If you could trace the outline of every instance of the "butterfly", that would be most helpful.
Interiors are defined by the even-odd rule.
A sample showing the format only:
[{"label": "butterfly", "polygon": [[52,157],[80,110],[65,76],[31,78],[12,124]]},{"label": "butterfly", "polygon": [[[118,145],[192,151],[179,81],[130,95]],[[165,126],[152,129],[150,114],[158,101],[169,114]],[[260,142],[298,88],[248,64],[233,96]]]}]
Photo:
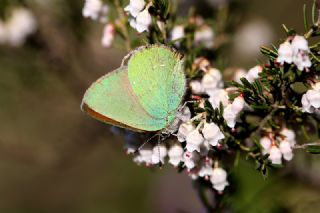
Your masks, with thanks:
[{"label": "butterfly", "polygon": [[81,106],[82,110],[94,118],[106,123],[138,132],[147,132],[164,131],[174,124],[186,89],[186,78],[184,72],[184,61],[182,55],[171,48],[164,45],[151,45],[138,48],[131,53],[127,65],[123,65],[117,69],[103,76],[93,83],[87,90],[84,95]]}]

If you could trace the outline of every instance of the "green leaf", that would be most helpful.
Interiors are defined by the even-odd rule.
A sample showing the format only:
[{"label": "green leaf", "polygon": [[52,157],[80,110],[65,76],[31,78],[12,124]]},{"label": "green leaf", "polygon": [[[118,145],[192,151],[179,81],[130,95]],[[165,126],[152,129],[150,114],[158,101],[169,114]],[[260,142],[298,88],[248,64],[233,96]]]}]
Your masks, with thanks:
[{"label": "green leaf", "polygon": [[320,145],[310,145],[306,146],[306,152],[313,154],[320,154]]}]

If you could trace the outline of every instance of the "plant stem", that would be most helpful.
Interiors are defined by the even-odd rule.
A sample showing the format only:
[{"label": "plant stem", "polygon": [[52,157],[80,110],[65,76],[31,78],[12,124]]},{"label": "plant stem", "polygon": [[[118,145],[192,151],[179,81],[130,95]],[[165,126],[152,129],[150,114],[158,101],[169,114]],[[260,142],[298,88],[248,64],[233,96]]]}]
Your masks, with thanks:
[{"label": "plant stem", "polygon": [[127,23],[127,18],[124,12],[123,8],[122,8],[119,0],[114,0],[114,4],[119,15],[120,20],[119,24],[119,28],[120,28],[123,34],[125,42],[125,44],[127,51],[131,51],[131,45],[129,33],[126,25]]},{"label": "plant stem", "polygon": [[320,141],[317,142],[309,143],[298,145],[296,145],[292,148],[297,149],[304,149],[308,146],[312,146],[315,145],[315,146],[319,145],[320,147]]}]

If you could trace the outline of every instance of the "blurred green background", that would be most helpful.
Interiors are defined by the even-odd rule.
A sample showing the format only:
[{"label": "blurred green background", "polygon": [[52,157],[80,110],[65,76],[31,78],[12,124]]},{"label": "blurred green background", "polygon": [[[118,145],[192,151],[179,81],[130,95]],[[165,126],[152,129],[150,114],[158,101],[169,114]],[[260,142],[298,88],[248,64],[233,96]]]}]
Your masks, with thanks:
[{"label": "blurred green background", "polygon": [[[160,169],[151,170],[135,164],[123,151],[123,138],[112,134],[110,127],[94,120],[80,111],[80,105],[85,89],[97,78],[119,66],[126,51],[117,48],[105,49],[100,45],[101,35],[103,25],[83,18],[82,13],[83,0],[36,0],[24,2],[35,14],[38,24],[38,31],[30,37],[22,47],[15,48],[4,45],[0,46],[0,212],[11,213],[47,213],[56,212],[79,213],[166,212],[204,212],[188,177],[184,174],[178,174],[170,165]],[[231,171],[233,194],[227,201],[233,212],[320,212],[320,172],[317,156],[312,158],[304,153],[296,153],[295,159],[279,172],[273,171],[269,179],[264,180],[254,168],[252,162],[242,161],[238,167]],[[247,69],[255,65],[259,52],[258,46],[262,44],[278,43],[278,39],[284,36],[281,24],[296,28],[299,32],[303,32],[302,6],[306,2],[310,12],[312,0],[241,0],[242,8],[241,24],[235,34],[228,63],[233,66],[241,66]],[[202,1],[189,1],[185,0],[180,2],[186,7]]]}]

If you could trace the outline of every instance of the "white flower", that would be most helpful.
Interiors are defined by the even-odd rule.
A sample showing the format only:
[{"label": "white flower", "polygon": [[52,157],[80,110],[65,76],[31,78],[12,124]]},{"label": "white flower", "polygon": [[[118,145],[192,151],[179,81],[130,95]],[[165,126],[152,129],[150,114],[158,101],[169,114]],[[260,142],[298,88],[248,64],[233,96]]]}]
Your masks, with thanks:
[{"label": "white flower", "polygon": [[144,9],[145,5],[146,4],[144,0],[130,0],[129,6],[128,4],[124,9],[126,11],[130,13],[132,17],[137,17],[140,12]]},{"label": "white flower", "polygon": [[191,89],[193,94],[200,94],[204,93],[204,89],[200,81],[196,80],[192,80],[189,85],[190,85]]},{"label": "white flower", "polygon": [[197,164],[200,158],[199,154],[196,152],[185,152],[183,156],[184,160],[184,163],[185,165],[188,169],[189,170],[193,169]]},{"label": "white flower", "polygon": [[302,105],[302,110],[306,112],[313,113],[316,109],[320,108],[320,91],[318,88],[320,84],[320,83],[318,83],[312,87],[314,88],[310,90],[308,90],[302,97],[302,101],[301,99]]},{"label": "white flower", "polygon": [[169,163],[176,167],[177,165],[178,167],[179,163],[183,161],[183,156],[184,152],[182,146],[180,144],[176,143],[170,147],[168,151],[169,161]]},{"label": "white flower", "polygon": [[237,117],[237,113],[234,112],[232,108],[232,104],[228,104],[226,108],[225,106],[223,113],[223,116],[226,121],[227,125],[231,128],[234,128],[236,121]]},{"label": "white flower", "polygon": [[203,25],[200,29],[195,32],[194,41],[195,44],[198,45],[202,45],[207,48],[211,48],[213,46],[214,42],[214,33],[212,29],[208,26],[207,25]]},{"label": "white flower", "polygon": [[239,96],[235,98],[231,105],[232,106],[232,110],[237,114],[241,112],[243,110],[245,103],[244,98],[241,96]]},{"label": "white flower", "polygon": [[106,14],[107,13],[109,9],[107,5],[106,5],[100,0],[85,0],[85,3],[83,8],[82,13],[84,17],[94,19],[92,20],[97,20],[102,14]]},{"label": "white flower", "polygon": [[137,156],[134,157],[133,161],[139,164],[144,163],[147,165],[151,165],[152,163],[152,158],[153,152],[152,148],[148,147],[142,147]]},{"label": "white flower", "polygon": [[269,158],[269,159],[272,163],[273,164],[281,164],[282,162],[282,154],[280,150],[277,146],[273,145],[270,150],[269,155],[270,153]]},{"label": "white flower", "polygon": [[288,161],[289,161],[293,158],[293,154],[290,142],[286,140],[282,140],[280,143],[279,148],[282,154],[283,154],[283,158]]},{"label": "white flower", "polygon": [[221,83],[222,76],[220,71],[219,70],[214,68],[210,68],[203,77],[201,82],[202,86],[207,93],[210,94],[212,90],[216,89]]},{"label": "white flower", "polygon": [[[176,40],[182,39],[185,35],[184,30],[184,26],[182,25],[178,25],[174,27],[171,32],[171,40],[175,41]],[[177,40],[176,44],[180,43]]]},{"label": "white flower", "polygon": [[148,8],[146,8],[136,16],[136,19],[132,19],[130,22],[131,27],[135,28],[139,33],[141,33],[145,31],[148,31],[149,25],[151,24],[152,20],[152,18],[149,12],[148,13]]},{"label": "white flower", "polygon": [[309,51],[308,41],[303,37],[305,36],[296,35],[293,39],[291,44],[292,46],[292,47],[294,54],[300,51],[300,50],[305,51]]},{"label": "white flower", "polygon": [[294,131],[286,128],[283,128],[280,133],[282,135],[285,137],[285,140],[289,141],[291,145],[292,148],[296,143],[295,136],[295,135]]},{"label": "white flower", "polygon": [[177,135],[178,141],[183,142],[185,141],[187,135],[192,132],[195,128],[192,123],[188,123],[188,122],[186,123],[182,123],[179,128],[178,131]]},{"label": "white flower", "polygon": [[281,44],[278,50],[278,58],[275,60],[281,64],[287,63],[290,64],[293,62],[293,50],[291,44],[287,41],[285,41],[285,42]]},{"label": "white flower", "polygon": [[229,101],[228,93],[223,89],[217,89],[213,91],[210,91],[210,96],[209,101],[211,104],[213,108],[219,108],[221,102],[224,107],[226,107],[228,105]]},{"label": "white flower", "polygon": [[186,140],[187,144],[186,145],[186,149],[190,152],[196,151],[200,152],[200,147],[201,145],[204,141],[204,139],[200,132],[196,129],[195,129],[186,136]]},{"label": "white flower", "polygon": [[107,48],[111,46],[114,39],[115,28],[114,28],[113,24],[106,24],[105,28],[104,26],[103,36],[101,42],[103,47],[107,47]]},{"label": "white flower", "polygon": [[262,72],[262,66],[258,65],[254,67],[249,70],[246,76],[246,79],[251,83],[255,81],[255,79],[258,79],[259,77],[259,73]]},{"label": "white flower", "polygon": [[220,129],[219,128],[215,123],[205,123],[203,128],[202,131],[204,137],[208,142],[210,144],[213,146],[216,146],[220,140],[224,138],[224,136]]},{"label": "white flower", "polygon": [[260,139],[260,143],[263,148],[263,154],[265,154],[269,153],[272,143],[269,137],[263,137]]},{"label": "white flower", "polygon": [[164,163],[164,160],[167,155],[167,150],[166,146],[162,145],[158,145],[153,148],[152,160],[152,164],[158,164],[161,163],[159,162]]},{"label": "white flower", "polygon": [[241,80],[240,79],[246,76],[247,72],[243,69],[237,69],[234,74],[234,76],[233,80],[238,83],[241,83]]},{"label": "white flower", "polygon": [[296,35],[292,41],[291,45],[293,50],[293,61],[297,68],[302,71],[303,70],[311,66],[311,62],[309,58],[308,53],[310,52],[307,40],[302,36]]},{"label": "white flower", "polygon": [[25,41],[27,36],[33,33],[37,28],[37,23],[31,11],[27,9],[23,8],[18,8],[14,9],[11,16],[6,24],[6,39],[9,44],[13,46],[21,46]]},{"label": "white flower", "polygon": [[227,174],[225,170],[221,168],[214,168],[211,176],[210,180],[213,185],[213,188],[217,190],[218,191],[223,191],[225,187],[229,185],[228,181],[227,180]]}]

